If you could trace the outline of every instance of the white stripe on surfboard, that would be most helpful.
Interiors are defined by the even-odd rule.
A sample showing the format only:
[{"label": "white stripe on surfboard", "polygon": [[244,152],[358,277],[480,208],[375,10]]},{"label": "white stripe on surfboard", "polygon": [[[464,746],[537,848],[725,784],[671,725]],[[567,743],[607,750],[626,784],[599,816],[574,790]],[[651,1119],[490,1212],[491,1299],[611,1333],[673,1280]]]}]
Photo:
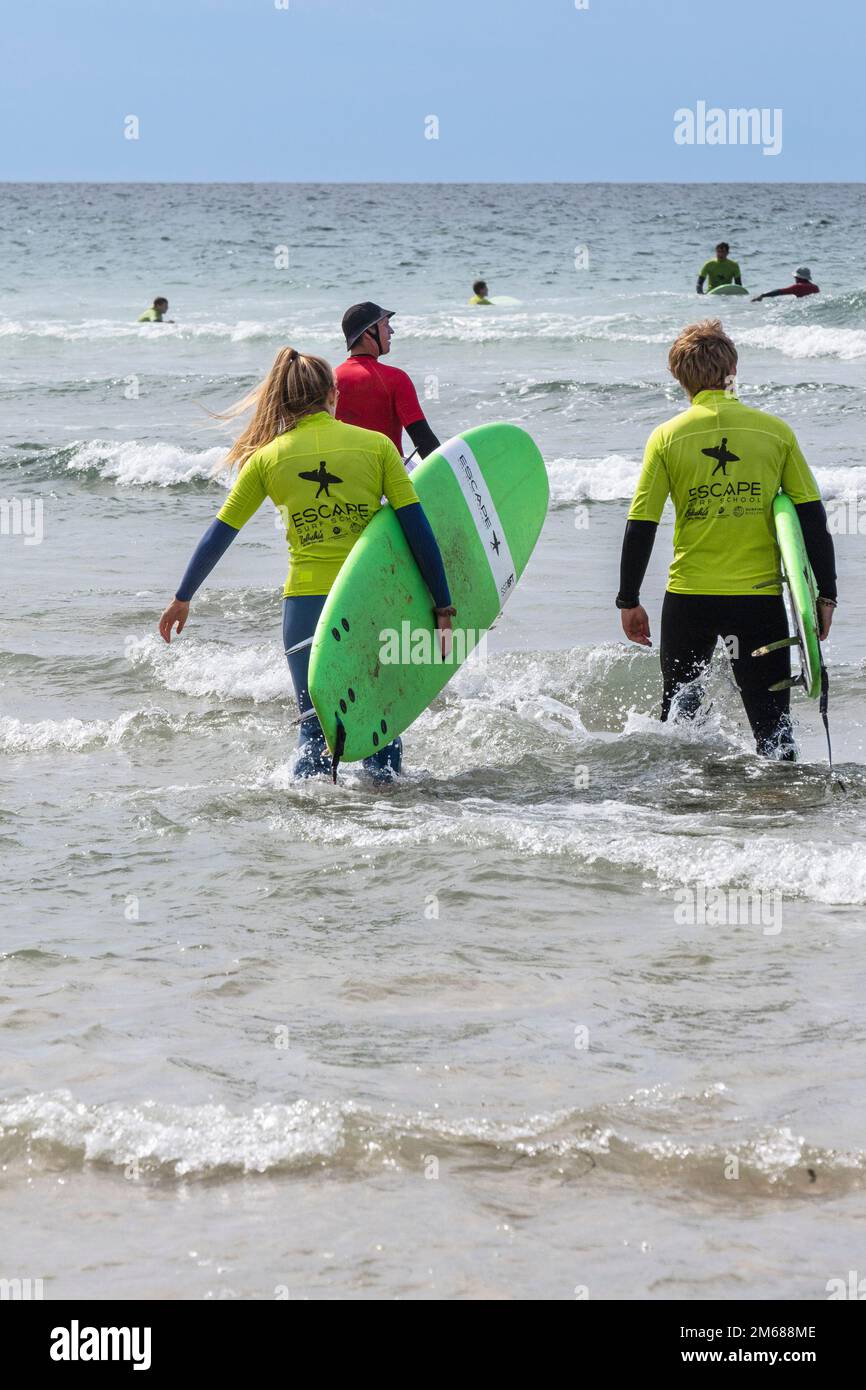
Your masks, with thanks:
[{"label": "white stripe on surfboard", "polygon": [[439,446],[438,452],[449,463],[460,486],[468,508],[474,520],[498,594],[501,609],[516,585],[516,571],[504,531],[482,472],[472,450],[465,440],[458,436]]}]

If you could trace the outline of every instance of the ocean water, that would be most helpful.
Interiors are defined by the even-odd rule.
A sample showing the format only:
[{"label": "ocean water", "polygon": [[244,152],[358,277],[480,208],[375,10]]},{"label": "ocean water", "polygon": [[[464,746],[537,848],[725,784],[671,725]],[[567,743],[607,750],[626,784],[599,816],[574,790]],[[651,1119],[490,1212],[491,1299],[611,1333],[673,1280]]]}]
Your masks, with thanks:
[{"label": "ocean water", "polygon": [[[0,200],[0,495],[7,501],[0,551],[6,601],[0,646],[0,832],[4,895],[0,952],[0,1277],[44,1278],[47,1298],[824,1298],[828,1280],[862,1269],[866,1168],[864,952],[864,756],[866,312],[860,186],[4,186]],[[223,490],[209,475],[230,435],[210,417],[258,381],[283,342],[340,360],[339,319],[348,303],[370,296],[398,311],[391,361],[412,373],[440,438],[492,418],[518,422],[534,435],[551,471],[551,513],[529,570],[490,636],[486,661],[467,665],[405,737],[406,778],[382,793],[347,768],[338,786],[293,782],[294,708],[279,635],[285,542],[263,508],[196,598],[185,635],[166,649],[155,624]],[[790,420],[823,488],[836,534],[841,601],[828,650],[836,780],[814,704],[795,697],[802,762],[780,767],[756,758],[723,660],[715,662],[706,717],[689,730],[658,723],[658,656],[625,645],[614,608],[621,532],[646,434],[684,403],[664,364],[672,335],[711,308],[739,343],[742,398]],[[754,291],[788,283],[794,264],[810,263],[822,296],[801,302],[695,301],[694,274],[723,235]],[[671,519],[662,523],[643,596],[656,627],[670,549]],[[480,311],[464,305],[477,275],[515,302]],[[133,321],[158,292],[169,296],[174,325],[139,326]],[[14,509],[40,502],[41,543],[14,526]]]}]

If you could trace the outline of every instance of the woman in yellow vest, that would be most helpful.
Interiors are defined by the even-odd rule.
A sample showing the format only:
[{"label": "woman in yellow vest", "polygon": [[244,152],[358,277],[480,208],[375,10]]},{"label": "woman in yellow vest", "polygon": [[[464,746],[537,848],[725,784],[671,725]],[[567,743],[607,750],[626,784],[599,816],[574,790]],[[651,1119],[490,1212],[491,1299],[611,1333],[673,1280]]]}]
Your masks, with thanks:
[{"label": "woman in yellow vest", "polygon": [[[438,629],[449,631],[454,611],[439,549],[396,446],[385,435],[335,420],[337,393],[333,372],[326,360],[287,348],[281,349],[266,380],[222,418],[234,418],[254,406],[253,417],[228,454],[223,466],[240,465],[240,472],[217,517],[199,543],[175,595],[160,618],[159,631],[167,643],[173,631],[182,632],[189,614],[190,600],[239,531],[268,497],[274,502],[285,523],[290,562],[284,590],[283,640],[301,716],[296,776],[310,776],[331,769],[325,740],[307,690],[307,671],[314,630],[329,591],[353,545],[381,505],[383,494],[394,509],[431,595]],[[402,746],[399,737],[364,763],[377,779],[389,779],[400,771]]]}]

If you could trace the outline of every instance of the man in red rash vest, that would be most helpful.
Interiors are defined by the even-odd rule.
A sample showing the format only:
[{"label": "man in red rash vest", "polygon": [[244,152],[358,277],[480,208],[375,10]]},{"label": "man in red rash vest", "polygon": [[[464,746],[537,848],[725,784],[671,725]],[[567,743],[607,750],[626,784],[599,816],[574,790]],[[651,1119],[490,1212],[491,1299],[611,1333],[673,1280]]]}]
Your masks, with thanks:
[{"label": "man in red rash vest", "polygon": [[752,297],[752,302],[757,302],[765,298],[792,295],[799,298],[820,292],[819,287],[812,281],[811,272],[808,267],[798,267],[794,273],[795,279],[793,285],[761,294]]},{"label": "man in red rash vest", "polygon": [[364,302],[350,307],[343,316],[342,325],[350,357],[336,368],[335,377],[338,390],[336,417],[339,421],[384,433],[402,453],[402,434],[405,429],[422,459],[440,446],[423,414],[414,385],[408,375],[400,369],[382,364],[380,358],[389,352],[393,330],[389,323],[394,311],[387,311],[372,302]]}]

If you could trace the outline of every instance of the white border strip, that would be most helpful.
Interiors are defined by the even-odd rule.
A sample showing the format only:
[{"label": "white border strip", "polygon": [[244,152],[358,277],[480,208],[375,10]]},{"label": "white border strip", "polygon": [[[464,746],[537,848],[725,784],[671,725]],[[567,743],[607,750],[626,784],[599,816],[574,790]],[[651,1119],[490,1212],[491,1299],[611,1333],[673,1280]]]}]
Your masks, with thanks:
[{"label": "white border strip", "polygon": [[464,499],[475,523],[499,597],[500,610],[515,588],[517,575],[504,530],[480,467],[468,443],[458,435],[439,447],[438,452],[449,464],[461,487]]}]

